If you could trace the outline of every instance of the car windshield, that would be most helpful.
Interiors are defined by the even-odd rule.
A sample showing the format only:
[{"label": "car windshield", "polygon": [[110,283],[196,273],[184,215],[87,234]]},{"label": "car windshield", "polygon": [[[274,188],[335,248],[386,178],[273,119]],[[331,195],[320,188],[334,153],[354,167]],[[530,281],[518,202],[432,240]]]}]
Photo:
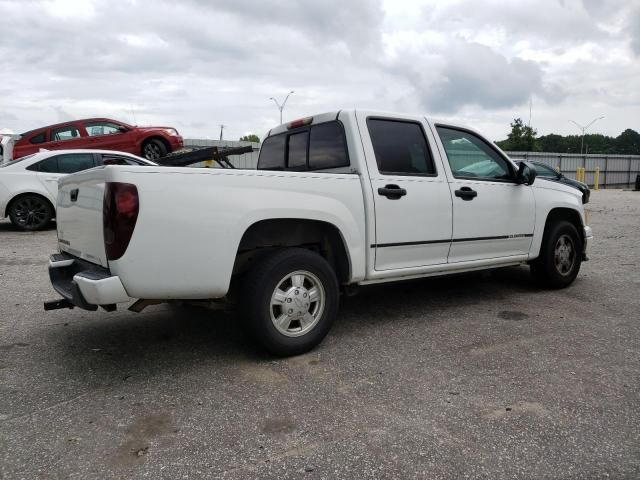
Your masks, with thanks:
[{"label": "car windshield", "polygon": [[[536,170],[537,176],[547,178],[558,178],[559,172],[555,170],[551,167],[547,165],[536,162],[532,162]],[[519,166],[522,160],[515,160],[518,166]]]},{"label": "car windshield", "polygon": [[33,157],[36,154],[31,154],[26,156],[0,164],[0,168],[16,164],[16,163],[21,162],[28,159]]},{"label": "car windshield", "polygon": [[558,172],[554,170],[550,167],[546,165],[538,163],[534,163],[534,165],[537,171],[538,176],[550,178],[557,178],[558,176]]}]

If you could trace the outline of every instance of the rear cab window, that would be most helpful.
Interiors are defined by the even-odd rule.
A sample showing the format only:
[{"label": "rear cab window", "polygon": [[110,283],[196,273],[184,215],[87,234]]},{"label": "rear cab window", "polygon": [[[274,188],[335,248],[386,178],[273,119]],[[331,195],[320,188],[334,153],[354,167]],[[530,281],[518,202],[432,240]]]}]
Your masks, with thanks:
[{"label": "rear cab window", "polygon": [[345,135],[342,124],[338,121],[332,121],[314,125],[269,137],[263,142],[258,161],[258,170],[314,171],[337,169],[350,166]]}]

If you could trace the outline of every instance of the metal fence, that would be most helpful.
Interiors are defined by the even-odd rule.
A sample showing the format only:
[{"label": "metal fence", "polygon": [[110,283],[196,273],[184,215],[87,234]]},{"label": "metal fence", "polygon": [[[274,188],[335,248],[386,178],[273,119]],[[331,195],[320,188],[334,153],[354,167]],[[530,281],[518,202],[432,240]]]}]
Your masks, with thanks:
[{"label": "metal fence", "polygon": [[[196,147],[209,147],[213,146],[224,147],[233,147],[250,146],[254,147],[254,152],[245,154],[228,157],[234,167],[244,169],[255,169],[257,165],[259,143],[255,142],[237,141],[214,140],[200,139],[184,139],[184,144],[185,148]],[[199,164],[193,165],[198,167]],[[217,166],[214,162],[214,167]]]},{"label": "metal fence", "polygon": [[540,162],[560,171],[568,177],[575,179],[578,168],[585,168],[585,182],[593,187],[596,168],[600,169],[599,187],[622,187],[634,184],[636,176],[640,174],[640,156],[634,155],[611,155],[589,154],[585,155],[575,154],[566,154],[535,152],[506,152],[512,159],[522,159]]}]

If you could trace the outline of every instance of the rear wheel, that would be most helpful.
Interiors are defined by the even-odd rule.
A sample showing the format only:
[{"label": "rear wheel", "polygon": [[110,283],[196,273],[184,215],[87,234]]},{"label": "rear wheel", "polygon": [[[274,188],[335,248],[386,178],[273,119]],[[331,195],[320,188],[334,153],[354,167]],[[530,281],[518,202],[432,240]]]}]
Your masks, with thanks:
[{"label": "rear wheel", "polygon": [[154,161],[166,155],[168,150],[165,144],[161,140],[155,139],[150,139],[145,142],[142,147],[142,154],[146,159]]},{"label": "rear wheel", "polygon": [[328,332],[336,316],[339,300],[338,282],[332,268],[322,256],[308,250],[293,248],[276,252],[265,259],[250,271],[238,296],[243,305],[244,314],[250,333],[257,342],[272,354],[286,356],[304,353],[319,344]]},{"label": "rear wheel", "polygon": [[575,279],[580,269],[582,258],[582,243],[575,226],[567,221],[560,221],[549,226],[543,237],[539,258],[531,262],[531,271],[533,276],[541,285],[551,288],[563,288],[569,286]]},{"label": "rear wheel", "polygon": [[44,197],[34,194],[26,194],[18,197],[12,201],[8,209],[10,219],[14,226],[24,231],[33,231],[42,229],[48,226],[52,219],[54,214],[52,206]]}]

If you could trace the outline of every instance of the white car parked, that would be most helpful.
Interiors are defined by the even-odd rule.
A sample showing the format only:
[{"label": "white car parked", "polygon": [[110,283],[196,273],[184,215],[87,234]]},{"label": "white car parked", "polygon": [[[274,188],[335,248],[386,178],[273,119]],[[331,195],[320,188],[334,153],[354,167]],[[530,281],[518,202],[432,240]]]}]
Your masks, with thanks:
[{"label": "white car parked", "polygon": [[45,228],[55,216],[55,207],[58,190],[58,179],[66,175],[102,165],[126,165],[155,166],[155,163],[128,153],[103,150],[58,150],[39,152],[5,164],[0,165],[0,218],[9,217],[12,223],[21,230],[30,231]]}]

